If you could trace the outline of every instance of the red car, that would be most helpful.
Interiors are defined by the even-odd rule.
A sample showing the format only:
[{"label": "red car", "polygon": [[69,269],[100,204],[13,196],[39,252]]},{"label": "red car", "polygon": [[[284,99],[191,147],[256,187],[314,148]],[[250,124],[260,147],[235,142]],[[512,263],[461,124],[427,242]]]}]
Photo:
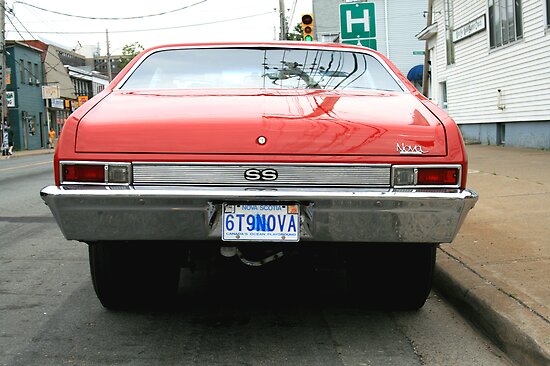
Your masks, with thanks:
[{"label": "red car", "polygon": [[40,191],[66,238],[88,243],[93,284],[101,303],[108,308],[118,308],[167,299],[176,293],[180,268],[207,256],[258,267],[296,255],[305,263],[324,255],[324,260],[346,267],[349,288],[373,305],[395,308],[419,308],[424,304],[431,287],[437,244],[451,242],[478,196],[466,188],[467,158],[459,129],[447,114],[420,94],[387,58],[373,50],[349,45],[289,42],[258,43],[181,44],[156,47],[144,51],[129,64],[105,90],[77,110],[65,123],[55,154],[55,184]]}]

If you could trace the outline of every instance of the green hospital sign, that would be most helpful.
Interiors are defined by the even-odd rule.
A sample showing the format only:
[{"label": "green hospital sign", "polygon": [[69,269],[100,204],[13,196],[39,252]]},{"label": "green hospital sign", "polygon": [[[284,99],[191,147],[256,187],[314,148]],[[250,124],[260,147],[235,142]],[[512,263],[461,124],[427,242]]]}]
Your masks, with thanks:
[{"label": "green hospital sign", "polygon": [[361,45],[367,46],[376,49],[376,44],[375,7],[375,3],[360,2],[362,3],[344,3],[340,4],[340,27],[342,43]]}]

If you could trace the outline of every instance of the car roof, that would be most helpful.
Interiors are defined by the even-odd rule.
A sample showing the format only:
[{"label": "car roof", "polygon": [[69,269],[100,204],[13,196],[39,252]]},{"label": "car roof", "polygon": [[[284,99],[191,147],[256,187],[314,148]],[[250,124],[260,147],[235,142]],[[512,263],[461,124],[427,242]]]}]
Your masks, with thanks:
[{"label": "car roof", "polygon": [[299,48],[322,49],[358,51],[364,52],[367,51],[375,54],[380,55],[377,51],[366,47],[347,44],[337,43],[308,42],[300,41],[268,41],[266,42],[215,42],[193,43],[180,43],[159,45],[149,48],[144,51],[146,53],[154,50],[176,48],[221,48],[225,47],[246,48],[283,48],[287,47],[292,48]]}]

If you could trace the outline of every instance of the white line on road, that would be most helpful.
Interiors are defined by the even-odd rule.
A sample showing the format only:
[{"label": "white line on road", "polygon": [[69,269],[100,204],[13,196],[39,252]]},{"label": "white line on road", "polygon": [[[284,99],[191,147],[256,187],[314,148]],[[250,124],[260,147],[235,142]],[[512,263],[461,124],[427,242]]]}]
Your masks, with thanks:
[{"label": "white line on road", "polygon": [[7,168],[0,169],[0,172],[5,171],[14,170],[14,169],[30,167],[42,165],[48,164],[52,164],[52,162],[50,161],[46,162],[44,162],[32,164],[30,164],[18,166]]}]

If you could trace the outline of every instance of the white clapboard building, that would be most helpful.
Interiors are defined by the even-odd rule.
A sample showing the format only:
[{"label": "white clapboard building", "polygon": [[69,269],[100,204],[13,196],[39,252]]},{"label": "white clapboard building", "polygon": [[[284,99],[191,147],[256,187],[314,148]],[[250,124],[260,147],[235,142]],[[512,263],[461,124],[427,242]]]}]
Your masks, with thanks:
[{"label": "white clapboard building", "polygon": [[430,98],[448,111],[460,126],[465,139],[487,144],[497,144],[550,149],[550,0],[433,0],[432,14],[433,22],[416,35],[419,39],[427,41],[430,51]]}]

